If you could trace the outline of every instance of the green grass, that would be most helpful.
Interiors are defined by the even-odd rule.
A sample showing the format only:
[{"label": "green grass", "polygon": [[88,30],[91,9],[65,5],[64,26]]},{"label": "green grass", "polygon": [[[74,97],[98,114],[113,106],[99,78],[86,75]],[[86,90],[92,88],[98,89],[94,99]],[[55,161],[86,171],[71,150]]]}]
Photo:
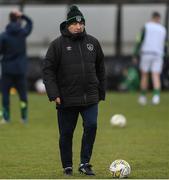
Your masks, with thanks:
[{"label": "green grass", "polygon": [[[98,127],[97,136],[93,152],[91,163],[94,167],[94,171],[96,172],[96,176],[91,178],[104,179],[102,178],[112,179],[108,169],[111,162],[118,158],[123,159],[130,163],[132,169],[130,177],[131,179],[150,178],[169,178],[169,97],[169,93],[162,93],[161,104],[158,106],[153,106],[150,104],[144,107],[138,105],[137,100],[138,94],[126,93],[113,93],[107,93],[107,100],[100,103],[100,108],[98,122]],[[25,126],[19,122],[20,119],[19,104],[17,96],[11,96],[11,116],[12,122],[9,124],[0,126],[0,178],[30,178],[41,179],[45,178],[49,179],[68,178],[63,175],[60,160],[58,144],[58,130],[56,116],[55,105],[49,102],[46,96],[34,94],[29,94],[29,124]],[[71,178],[87,178],[81,175],[77,172],[82,133],[82,121],[80,117],[74,135],[74,144],[73,149],[74,155],[73,159],[74,163],[74,174]],[[117,113],[121,113],[125,115],[127,119],[127,126],[124,128],[112,128],[109,121],[111,116]],[[151,97],[149,93],[149,101]]]}]

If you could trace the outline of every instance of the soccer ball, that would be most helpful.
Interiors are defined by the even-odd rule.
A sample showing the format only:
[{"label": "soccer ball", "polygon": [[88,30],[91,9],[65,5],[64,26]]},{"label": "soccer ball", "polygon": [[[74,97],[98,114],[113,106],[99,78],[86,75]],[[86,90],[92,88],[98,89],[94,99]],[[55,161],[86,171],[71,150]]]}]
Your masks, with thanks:
[{"label": "soccer ball", "polygon": [[115,114],[115,115],[111,117],[110,122],[111,125],[114,126],[121,127],[125,127],[126,125],[126,119],[124,115],[120,114]]},{"label": "soccer ball", "polygon": [[45,85],[43,84],[43,80],[42,79],[38,79],[35,83],[35,88],[38,93],[42,94],[46,92]]},{"label": "soccer ball", "polygon": [[113,176],[113,178],[126,178],[130,175],[131,171],[131,167],[130,167],[129,163],[124,160],[118,159],[120,160],[116,160],[111,164],[109,169],[111,173]]}]

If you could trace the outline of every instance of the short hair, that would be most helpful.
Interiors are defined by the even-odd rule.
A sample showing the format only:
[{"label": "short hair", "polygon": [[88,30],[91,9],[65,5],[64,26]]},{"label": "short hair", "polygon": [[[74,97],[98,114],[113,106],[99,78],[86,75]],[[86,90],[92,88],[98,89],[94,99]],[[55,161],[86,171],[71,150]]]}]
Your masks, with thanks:
[{"label": "short hair", "polygon": [[13,22],[16,22],[18,18],[13,12],[10,12],[9,16],[9,20]]},{"label": "short hair", "polygon": [[161,17],[160,13],[155,11],[155,12],[152,13],[152,18],[160,18]]}]

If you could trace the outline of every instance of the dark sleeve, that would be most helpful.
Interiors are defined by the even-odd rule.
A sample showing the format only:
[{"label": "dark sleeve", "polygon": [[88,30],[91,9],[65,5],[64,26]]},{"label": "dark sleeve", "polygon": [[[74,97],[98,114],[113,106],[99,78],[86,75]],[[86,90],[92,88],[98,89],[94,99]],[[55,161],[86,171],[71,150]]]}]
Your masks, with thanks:
[{"label": "dark sleeve", "polygon": [[21,19],[26,21],[26,23],[24,27],[23,28],[23,33],[26,37],[27,36],[31,33],[33,27],[33,23],[31,19],[27,16],[26,15],[22,15],[21,18]]},{"label": "dark sleeve", "polygon": [[97,44],[97,50],[96,54],[97,52],[96,61],[96,74],[99,81],[99,99],[101,100],[105,100],[105,87],[106,89],[105,81],[106,77],[105,79],[105,70],[104,59],[104,55],[101,47],[98,41]]},{"label": "dark sleeve", "polygon": [[0,34],[0,56],[3,52],[3,36],[4,35]]},{"label": "dark sleeve", "polygon": [[0,35],[0,55],[2,52],[2,39]]},{"label": "dark sleeve", "polygon": [[139,35],[137,36],[135,45],[133,55],[134,57],[138,57],[140,52],[140,49],[145,36],[145,28],[143,28],[143,29]]},{"label": "dark sleeve", "polygon": [[58,39],[54,41],[53,41],[50,45],[47,51],[46,57],[45,58],[43,62],[42,75],[43,73],[43,81],[45,85],[48,97],[50,101],[52,101],[56,99],[58,97],[60,97],[57,81],[57,70],[59,65],[60,57],[60,50]]}]

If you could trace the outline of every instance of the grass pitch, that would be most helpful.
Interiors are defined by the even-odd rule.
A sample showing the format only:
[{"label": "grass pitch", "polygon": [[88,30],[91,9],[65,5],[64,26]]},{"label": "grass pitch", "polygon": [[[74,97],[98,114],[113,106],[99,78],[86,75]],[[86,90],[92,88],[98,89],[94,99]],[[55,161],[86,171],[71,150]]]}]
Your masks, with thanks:
[{"label": "grass pitch", "polygon": [[[107,94],[106,102],[101,102],[99,106],[98,130],[91,163],[96,174],[96,176],[90,178],[105,179],[112,179],[111,174],[109,172],[109,165],[116,159],[125,159],[131,166],[131,174],[129,178],[134,179],[147,178],[169,178],[169,101],[169,93],[162,93],[161,98],[161,104],[157,106],[154,106],[149,103],[148,105],[142,107],[137,104],[138,93],[116,93],[112,92]],[[56,117],[55,104],[48,102],[46,95],[29,94],[29,123],[25,126],[20,123],[19,101],[17,96],[11,96],[11,123],[9,124],[0,126],[0,178],[14,178],[55,179],[67,178],[62,172],[58,144],[58,130]],[[80,150],[82,131],[82,121],[80,117],[74,135],[73,149],[74,155],[73,159],[74,165],[74,172],[73,176],[68,178],[88,178],[88,177],[80,175],[77,170],[79,164]],[[121,113],[125,115],[127,119],[127,126],[124,128],[112,128],[110,125],[110,117],[116,113]],[[151,101],[151,96],[149,93],[148,97]]]}]

